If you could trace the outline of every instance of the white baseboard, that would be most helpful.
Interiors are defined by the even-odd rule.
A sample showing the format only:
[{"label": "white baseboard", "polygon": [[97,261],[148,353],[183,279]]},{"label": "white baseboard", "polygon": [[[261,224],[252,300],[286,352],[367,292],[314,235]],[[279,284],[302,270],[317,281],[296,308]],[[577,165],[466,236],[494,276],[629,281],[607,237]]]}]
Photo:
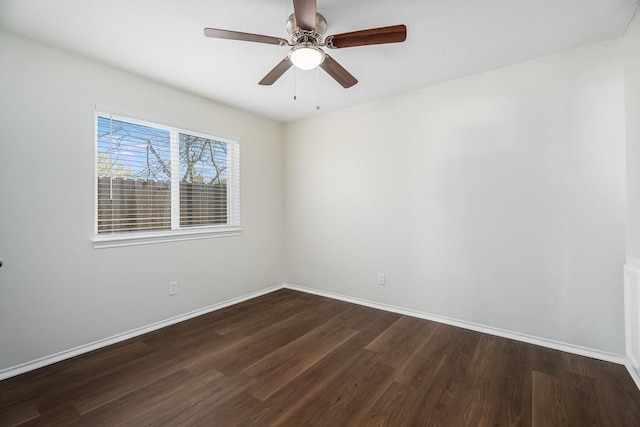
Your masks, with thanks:
[{"label": "white baseboard", "polygon": [[254,298],[285,288],[306,293],[317,295],[408,316],[419,318],[523,342],[627,366],[632,377],[640,390],[640,378],[635,370],[626,362],[624,357],[614,354],[547,339],[491,327],[441,316],[339,294],[300,286],[284,283],[180,315],[126,332],[31,361],[12,367],[0,370],[0,380],[15,376],[73,357],[92,351],[205,314]]},{"label": "white baseboard", "polygon": [[80,346],[28,362],[12,367],[0,370],[0,380],[15,376],[67,359],[102,348],[150,332],[221,309],[277,290],[282,289],[282,285],[276,285],[271,287],[212,305],[148,325]]},{"label": "white baseboard", "polygon": [[625,365],[625,358],[619,355],[547,339],[478,324],[403,308],[344,295],[286,283],[281,287],[289,289],[326,297],[356,304],[404,315],[432,321],[514,340],[575,354],[622,365]]},{"label": "white baseboard", "polygon": [[626,367],[631,377],[635,383],[638,389],[640,390],[640,375],[633,366],[629,363],[625,363],[625,367]]},{"label": "white baseboard", "polygon": [[625,353],[626,361],[625,365],[636,385],[640,389],[640,319],[639,310],[640,312],[640,259],[632,257],[627,257],[624,269],[625,331]]}]

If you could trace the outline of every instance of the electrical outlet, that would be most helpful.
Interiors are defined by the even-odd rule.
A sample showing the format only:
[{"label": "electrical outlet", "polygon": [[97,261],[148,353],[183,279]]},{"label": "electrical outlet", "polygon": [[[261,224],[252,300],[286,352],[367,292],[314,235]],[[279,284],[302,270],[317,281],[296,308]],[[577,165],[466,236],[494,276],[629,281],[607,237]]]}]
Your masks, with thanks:
[{"label": "electrical outlet", "polygon": [[169,295],[172,296],[178,294],[178,281],[171,281],[169,284]]},{"label": "electrical outlet", "polygon": [[385,285],[385,274],[383,273],[378,273],[378,280],[377,284],[382,286]]}]

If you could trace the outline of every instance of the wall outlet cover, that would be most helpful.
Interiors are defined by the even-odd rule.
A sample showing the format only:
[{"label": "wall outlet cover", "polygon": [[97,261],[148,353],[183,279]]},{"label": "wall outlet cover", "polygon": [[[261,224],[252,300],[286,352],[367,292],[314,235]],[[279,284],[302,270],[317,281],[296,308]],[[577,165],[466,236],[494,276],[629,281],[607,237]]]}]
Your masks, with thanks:
[{"label": "wall outlet cover", "polygon": [[173,281],[169,283],[169,295],[172,296],[177,294],[178,292],[178,283],[177,281]]}]

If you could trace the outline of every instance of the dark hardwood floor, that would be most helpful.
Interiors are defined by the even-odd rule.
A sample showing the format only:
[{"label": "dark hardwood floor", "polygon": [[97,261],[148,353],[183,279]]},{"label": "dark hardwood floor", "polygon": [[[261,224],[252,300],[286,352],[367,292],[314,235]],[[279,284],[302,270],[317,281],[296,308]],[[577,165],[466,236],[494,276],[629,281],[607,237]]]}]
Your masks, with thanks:
[{"label": "dark hardwood floor", "polygon": [[115,425],[205,425],[376,426],[380,425],[457,426],[640,426],[640,392],[622,366],[431,322],[288,290],[282,290],[130,340],[0,382],[0,425],[92,426]]}]

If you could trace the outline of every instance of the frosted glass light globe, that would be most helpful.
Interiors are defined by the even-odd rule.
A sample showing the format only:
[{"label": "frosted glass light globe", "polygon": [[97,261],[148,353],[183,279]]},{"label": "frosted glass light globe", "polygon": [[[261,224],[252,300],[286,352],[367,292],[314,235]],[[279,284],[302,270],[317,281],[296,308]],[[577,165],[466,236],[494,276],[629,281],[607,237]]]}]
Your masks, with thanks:
[{"label": "frosted glass light globe", "polygon": [[316,46],[310,46],[300,45],[302,46],[297,46],[291,49],[289,53],[289,58],[295,67],[304,70],[310,70],[320,65],[324,61],[325,57],[324,51]]}]

